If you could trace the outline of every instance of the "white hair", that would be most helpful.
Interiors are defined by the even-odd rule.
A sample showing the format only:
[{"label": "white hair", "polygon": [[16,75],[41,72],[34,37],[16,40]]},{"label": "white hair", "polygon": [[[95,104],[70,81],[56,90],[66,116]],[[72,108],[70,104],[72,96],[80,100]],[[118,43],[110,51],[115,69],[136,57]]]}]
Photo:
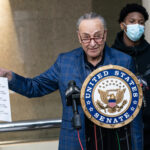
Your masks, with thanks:
[{"label": "white hair", "polygon": [[100,15],[96,13],[92,12],[88,13],[87,13],[82,16],[77,20],[77,25],[76,23],[77,29],[78,31],[79,27],[79,26],[82,21],[88,19],[94,19],[98,18],[102,23],[104,27],[104,29],[107,29],[106,22],[104,18]]}]

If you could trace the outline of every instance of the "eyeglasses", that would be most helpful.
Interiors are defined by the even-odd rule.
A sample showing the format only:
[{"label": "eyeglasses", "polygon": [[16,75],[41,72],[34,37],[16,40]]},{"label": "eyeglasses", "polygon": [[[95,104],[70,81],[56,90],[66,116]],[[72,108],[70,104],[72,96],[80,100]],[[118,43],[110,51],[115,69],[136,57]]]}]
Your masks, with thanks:
[{"label": "eyeglasses", "polygon": [[[103,42],[103,39],[104,39],[104,34],[102,36],[101,35],[91,38],[89,36],[88,38],[81,37],[81,34],[80,36],[82,43],[84,43],[84,44],[89,44],[91,42],[91,40],[94,40],[97,43],[99,44]],[[104,32],[105,33],[105,32]]]}]

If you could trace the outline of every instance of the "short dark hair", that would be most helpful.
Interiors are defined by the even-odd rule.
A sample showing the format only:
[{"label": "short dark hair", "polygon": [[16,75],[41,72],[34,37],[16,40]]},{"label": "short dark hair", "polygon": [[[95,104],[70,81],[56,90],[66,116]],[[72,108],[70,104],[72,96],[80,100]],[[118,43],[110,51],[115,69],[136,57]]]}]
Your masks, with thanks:
[{"label": "short dark hair", "polygon": [[123,22],[125,18],[129,13],[133,12],[137,12],[141,13],[144,17],[145,21],[147,21],[149,17],[148,13],[144,7],[140,5],[135,3],[130,3],[132,4],[128,4],[124,7],[122,9],[120,13],[119,20],[118,19],[119,23]]}]

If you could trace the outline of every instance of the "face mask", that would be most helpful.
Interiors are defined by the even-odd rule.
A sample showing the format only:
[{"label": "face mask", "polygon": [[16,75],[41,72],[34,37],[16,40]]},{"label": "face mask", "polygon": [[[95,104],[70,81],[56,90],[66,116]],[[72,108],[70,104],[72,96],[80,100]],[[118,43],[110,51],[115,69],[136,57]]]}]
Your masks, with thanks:
[{"label": "face mask", "polygon": [[134,41],[134,42],[139,40],[143,34],[144,32],[144,26],[139,24],[131,24],[127,25],[123,24],[127,27],[127,31],[128,32],[124,31],[130,40]]}]

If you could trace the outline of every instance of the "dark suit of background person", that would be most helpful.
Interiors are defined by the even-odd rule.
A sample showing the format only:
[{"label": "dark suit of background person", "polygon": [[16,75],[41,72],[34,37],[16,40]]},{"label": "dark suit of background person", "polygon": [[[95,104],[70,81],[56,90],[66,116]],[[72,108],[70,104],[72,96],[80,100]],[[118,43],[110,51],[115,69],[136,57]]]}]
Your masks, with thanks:
[{"label": "dark suit of background person", "polygon": [[[89,64],[96,68],[101,66],[110,64],[119,65],[127,68],[132,71],[134,67],[133,62],[131,57],[125,54],[114,49],[110,48],[105,44],[107,33],[106,27],[102,17],[94,13],[89,13],[81,17],[78,21],[78,35],[79,41],[83,47],[75,49],[69,52],[60,54],[55,62],[48,70],[41,74],[33,78],[26,78],[8,70],[0,68],[0,76],[6,76],[9,80],[9,88],[14,91],[28,97],[39,97],[50,93],[54,91],[59,89],[62,101],[63,108],[61,129],[60,133],[59,144],[59,150],[81,150],[76,129],[72,128],[72,121],[73,113],[72,106],[67,106],[65,92],[68,87],[68,83],[70,80],[74,80],[77,86],[81,89],[83,83],[85,79],[91,71],[88,66]],[[88,126],[85,123],[85,116],[83,110],[79,104],[78,109],[81,119],[82,127],[79,131],[82,145],[84,150],[86,150],[86,145],[88,143],[87,130],[85,130],[85,126]],[[142,137],[142,133],[136,133],[137,126],[140,127],[142,122],[141,123],[140,115],[133,120],[132,127],[134,133],[138,134],[138,136]],[[117,150],[118,146],[116,148],[116,143],[111,146],[111,148]],[[108,144],[106,143],[104,150],[111,149],[107,148]],[[95,150],[95,146],[90,149]],[[102,141],[98,141],[99,143]],[[115,146],[115,148],[112,147]]]},{"label": "dark suit of background person", "polygon": [[[142,6],[135,4],[128,4],[121,10],[119,20],[120,26],[123,31],[119,32],[112,47],[117,49],[132,56],[134,58],[136,66],[136,71],[138,75],[143,76],[144,74],[144,78],[148,83],[149,88],[150,88],[150,45],[144,38],[143,32],[139,33],[136,30],[136,33],[131,33],[135,30],[133,28],[130,34],[130,30],[127,25],[132,25],[137,24],[145,26],[145,23],[148,19],[148,14],[143,6]],[[144,109],[143,113],[144,129],[144,150],[150,150],[150,140],[149,142],[150,136],[150,89],[148,89],[147,87],[145,92],[144,92],[146,103],[147,106],[142,109]],[[139,30],[143,31],[143,27]]]}]

